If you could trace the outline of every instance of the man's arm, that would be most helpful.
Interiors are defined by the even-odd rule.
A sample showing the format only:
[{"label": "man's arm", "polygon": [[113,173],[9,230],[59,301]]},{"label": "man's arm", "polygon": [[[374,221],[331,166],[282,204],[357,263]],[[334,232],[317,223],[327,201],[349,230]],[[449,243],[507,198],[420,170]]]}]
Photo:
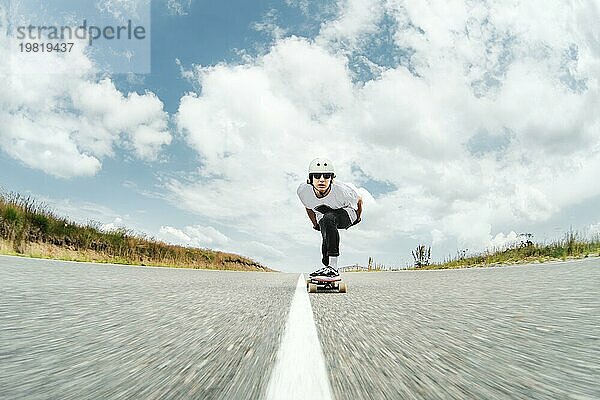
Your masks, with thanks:
[{"label": "man's arm", "polygon": [[359,197],[358,201],[356,215],[357,213],[357,221],[361,221],[362,207],[363,202],[362,197]]},{"label": "man's arm", "polygon": [[313,225],[313,228],[317,230],[320,230],[317,220],[316,215],[314,211],[308,208],[306,208],[306,210],[307,214]]}]

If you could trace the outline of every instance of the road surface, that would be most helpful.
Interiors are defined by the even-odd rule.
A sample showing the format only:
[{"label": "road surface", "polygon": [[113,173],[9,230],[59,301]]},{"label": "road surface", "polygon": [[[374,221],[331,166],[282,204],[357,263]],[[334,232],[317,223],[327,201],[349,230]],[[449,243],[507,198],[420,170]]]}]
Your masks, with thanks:
[{"label": "road surface", "polygon": [[600,260],[592,259],[563,263],[496,268],[443,271],[414,271],[344,274],[350,290],[345,294],[306,294],[300,274],[211,271],[88,264],[0,257],[0,399],[267,399],[276,398],[403,399],[600,399]]}]

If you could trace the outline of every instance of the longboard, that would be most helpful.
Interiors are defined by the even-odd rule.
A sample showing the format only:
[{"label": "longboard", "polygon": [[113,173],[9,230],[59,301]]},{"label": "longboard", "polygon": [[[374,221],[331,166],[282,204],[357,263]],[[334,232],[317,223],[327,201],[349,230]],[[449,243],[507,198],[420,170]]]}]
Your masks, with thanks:
[{"label": "longboard", "polygon": [[307,279],[307,289],[309,293],[316,293],[320,290],[325,291],[336,291],[340,293],[347,293],[347,284],[342,281],[341,277],[334,277],[316,276]]}]

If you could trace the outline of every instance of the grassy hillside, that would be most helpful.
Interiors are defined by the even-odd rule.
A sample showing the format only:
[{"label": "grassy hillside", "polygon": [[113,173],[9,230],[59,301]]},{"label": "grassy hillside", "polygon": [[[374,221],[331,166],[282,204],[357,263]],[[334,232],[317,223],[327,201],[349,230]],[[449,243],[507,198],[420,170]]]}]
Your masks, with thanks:
[{"label": "grassy hillside", "polygon": [[483,267],[535,263],[541,263],[549,261],[562,261],[573,259],[592,257],[600,257],[600,235],[589,237],[571,230],[562,238],[549,243],[535,243],[529,240],[525,240],[503,249],[490,250],[476,254],[467,255],[465,250],[458,252],[456,256],[448,258],[442,262],[429,262],[429,257],[424,257],[419,264],[415,256],[420,248],[428,249],[426,245],[419,245],[413,253],[414,265],[406,265],[402,267],[382,264],[374,261],[371,256],[367,266],[355,265],[346,266],[339,269],[344,272],[370,272],[415,270],[449,269]]},{"label": "grassy hillside", "polygon": [[489,251],[474,255],[468,256],[458,256],[440,263],[435,263],[413,268],[414,269],[442,269],[491,266],[541,262],[590,257],[596,257],[600,255],[600,237],[587,238],[577,232],[569,231],[562,239],[549,243],[534,243],[530,241],[520,243],[506,249],[495,251]]},{"label": "grassy hillside", "polygon": [[124,229],[120,229],[107,232],[101,231],[99,223],[90,223],[86,225],[77,224],[50,211],[48,206],[30,197],[24,197],[18,194],[0,192],[0,253],[43,258],[54,258],[64,260],[126,264],[228,270],[273,271],[252,260],[238,255],[210,250],[170,245],[151,238],[137,236]]}]

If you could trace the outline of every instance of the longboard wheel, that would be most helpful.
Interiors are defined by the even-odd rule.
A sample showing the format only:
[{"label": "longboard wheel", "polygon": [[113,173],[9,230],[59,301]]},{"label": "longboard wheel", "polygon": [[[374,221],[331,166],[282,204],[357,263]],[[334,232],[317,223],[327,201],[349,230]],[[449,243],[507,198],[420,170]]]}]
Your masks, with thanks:
[{"label": "longboard wheel", "polygon": [[317,285],[312,283],[309,283],[308,286],[308,292],[311,293],[317,293]]},{"label": "longboard wheel", "polygon": [[347,293],[347,284],[344,282],[339,282],[339,293]]}]

